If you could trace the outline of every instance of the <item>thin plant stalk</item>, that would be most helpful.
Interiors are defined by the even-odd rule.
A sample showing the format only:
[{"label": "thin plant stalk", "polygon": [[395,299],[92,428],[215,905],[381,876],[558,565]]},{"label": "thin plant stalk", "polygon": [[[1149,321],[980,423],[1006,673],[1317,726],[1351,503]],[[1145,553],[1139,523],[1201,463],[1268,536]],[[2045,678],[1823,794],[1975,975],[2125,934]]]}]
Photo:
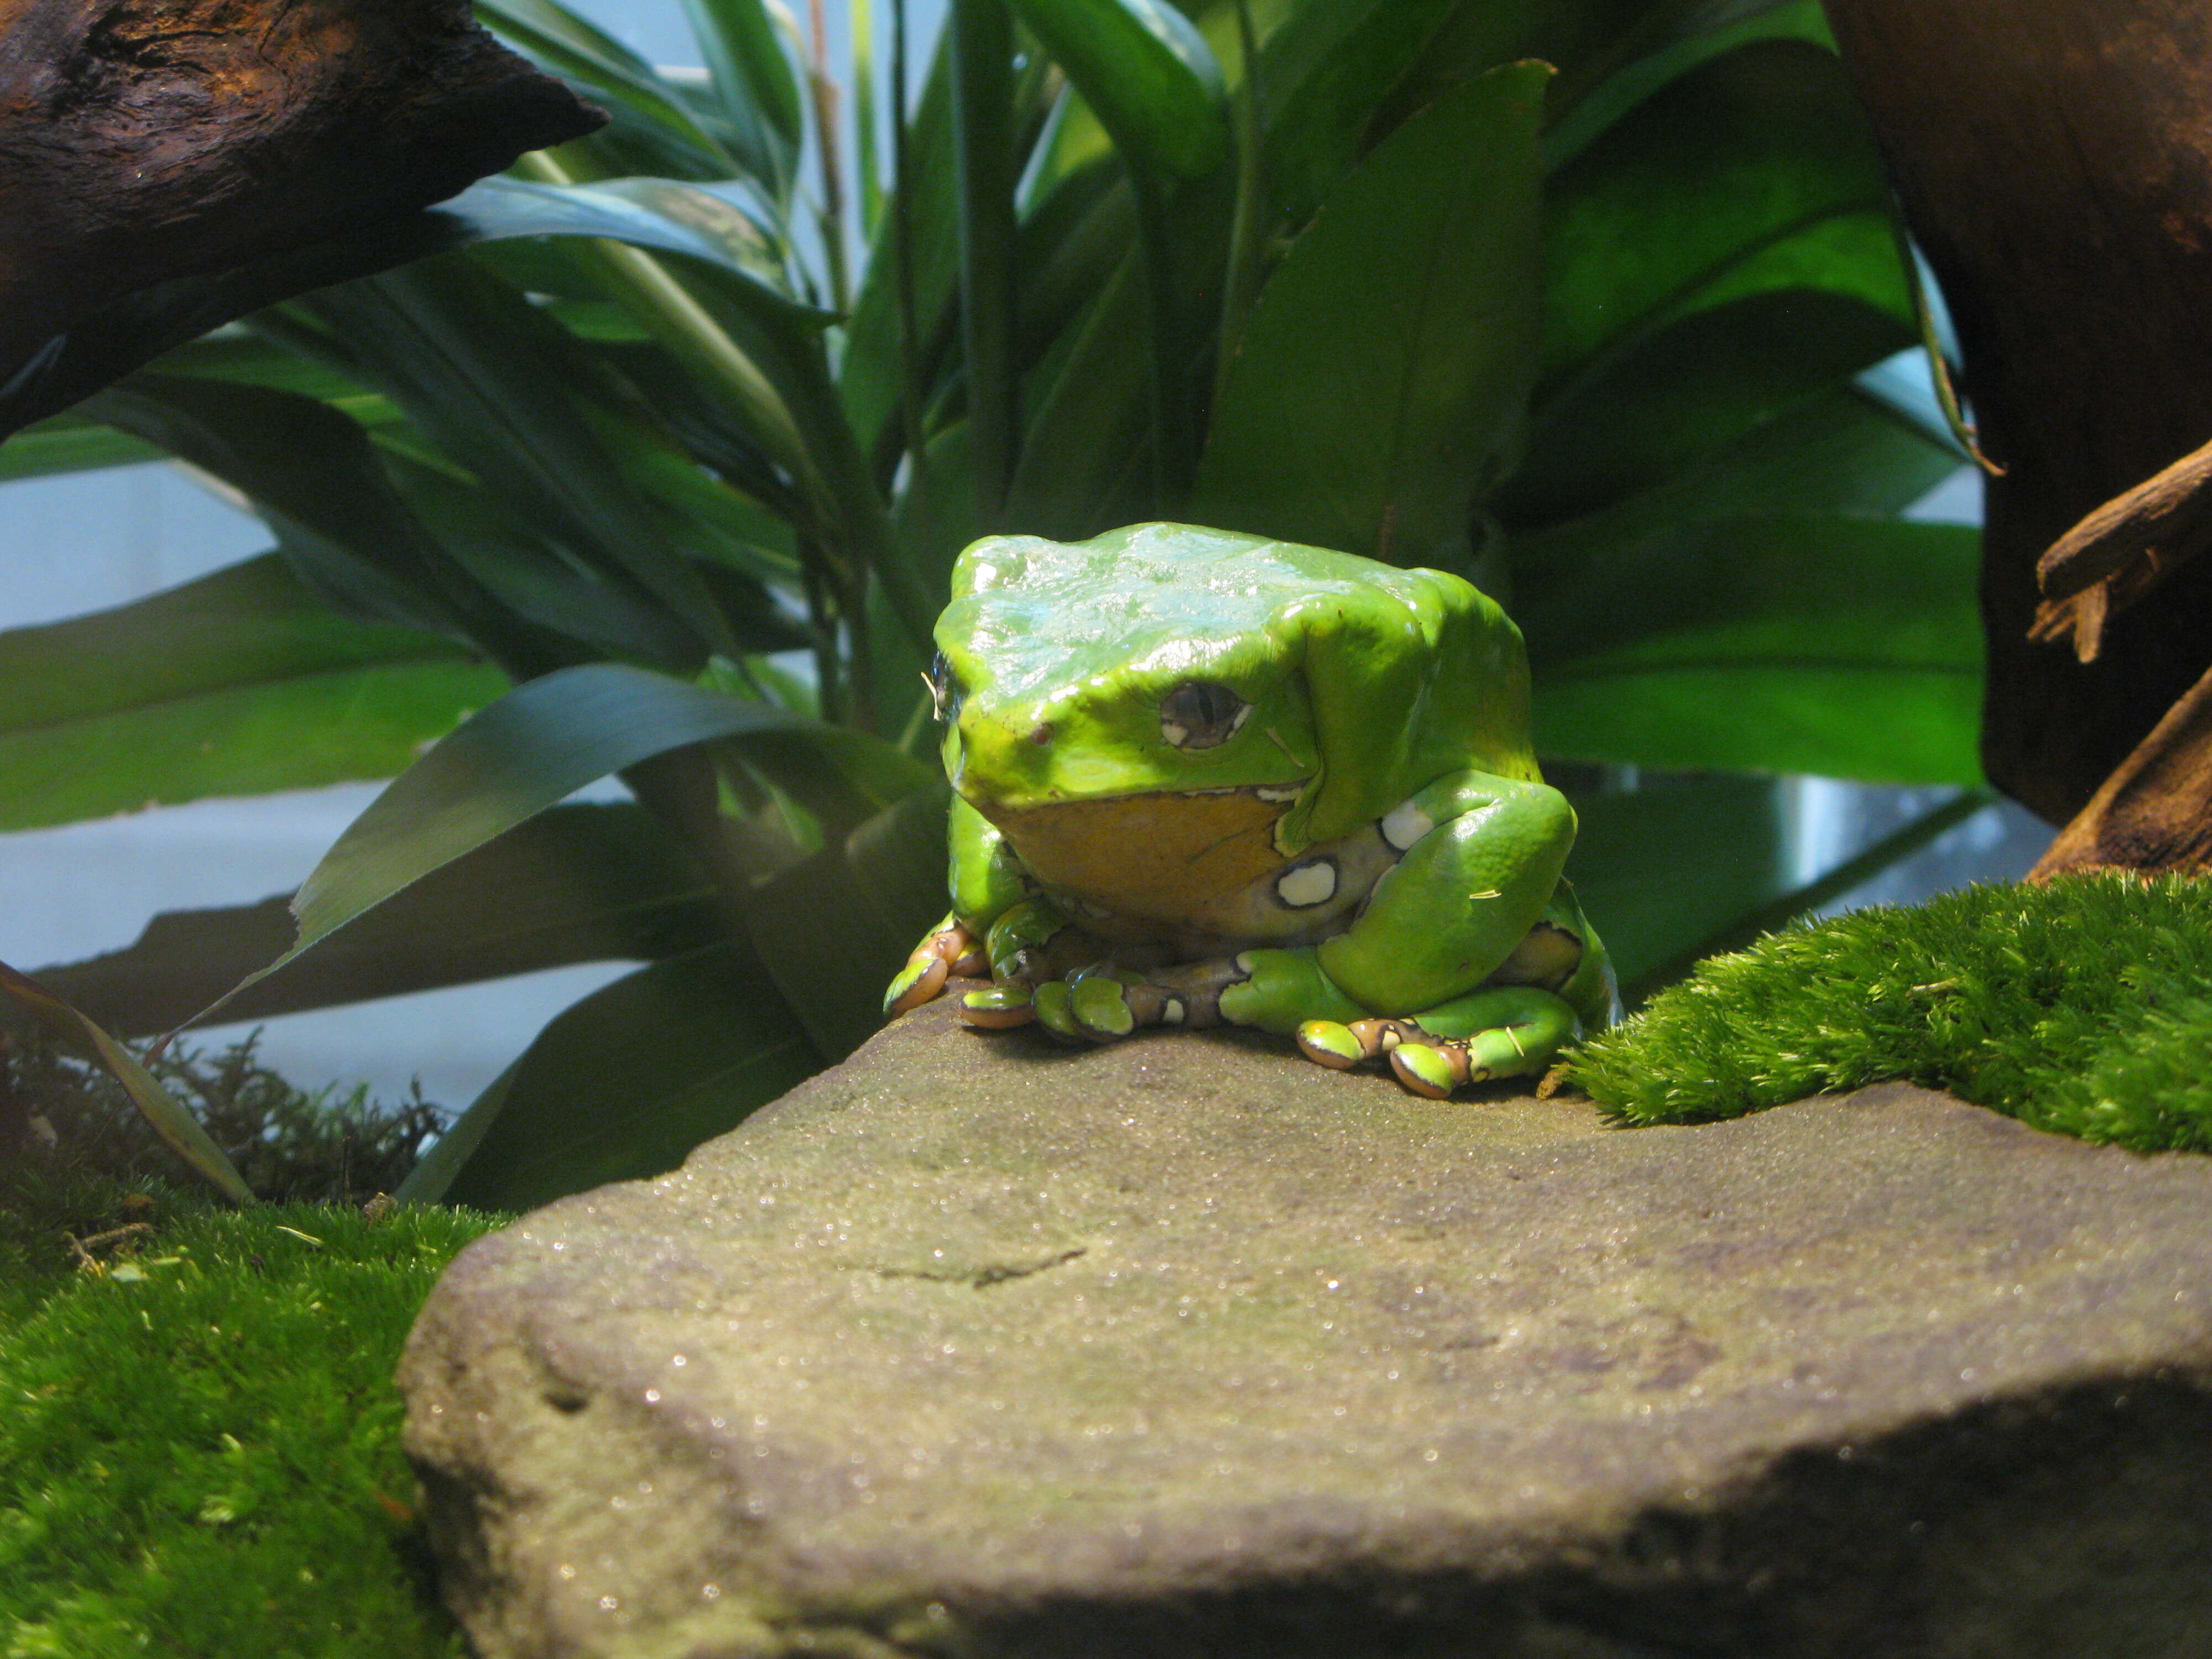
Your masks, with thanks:
[{"label": "thin plant stalk", "polygon": [[898,325],[899,411],[908,455],[909,495],[926,514],[931,493],[920,383],[918,310],[913,256],[912,164],[907,112],[908,62],[905,0],[890,0],[891,29],[892,234],[891,251]]},{"label": "thin plant stalk", "polygon": [[959,191],[960,283],[969,419],[977,495],[987,524],[996,528],[1018,459],[1018,380],[1014,362],[1016,226],[1012,118],[1014,92],[1012,20],[1003,0],[954,0],[950,17],[955,138]]},{"label": "thin plant stalk", "polygon": [[878,150],[877,96],[875,84],[872,0],[853,0],[849,20],[855,141],[854,170],[858,185],[863,238],[867,246],[876,245],[884,210],[884,190]]},{"label": "thin plant stalk", "polygon": [[808,0],[810,45],[806,76],[814,112],[822,194],[819,224],[823,244],[832,308],[843,314],[851,309],[851,290],[846,238],[844,189],[839,137],[839,88],[828,72],[826,30],[821,0]]}]

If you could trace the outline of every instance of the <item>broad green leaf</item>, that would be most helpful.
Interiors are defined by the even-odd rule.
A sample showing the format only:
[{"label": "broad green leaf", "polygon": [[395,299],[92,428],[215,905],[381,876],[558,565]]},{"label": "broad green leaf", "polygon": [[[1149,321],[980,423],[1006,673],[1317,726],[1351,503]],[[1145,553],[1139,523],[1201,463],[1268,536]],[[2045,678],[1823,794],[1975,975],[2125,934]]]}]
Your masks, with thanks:
[{"label": "broad green leaf", "polygon": [[587,654],[688,669],[700,654],[697,636],[651,599],[571,560],[488,491],[410,449],[386,453],[386,466],[397,487],[421,522],[438,538],[455,562],[505,611],[510,634],[530,637],[520,624],[562,637],[542,652],[516,653],[518,678],[570,664]]},{"label": "broad green leaf", "polygon": [[1176,179],[1199,179],[1218,165],[1227,153],[1228,134],[1223,106],[1224,90],[1219,66],[1197,30],[1165,0],[1009,0],[1014,9],[1094,111],[1129,164],[1163,185]]},{"label": "broad green leaf", "polygon": [[1065,540],[1085,538],[1146,514],[1149,447],[1148,403],[1151,384],[1145,354],[1132,344],[1144,337],[1146,295],[1135,259],[1127,258],[1064,344],[1030,380],[1024,396],[1028,416],[1021,459],[1011,491],[1005,520],[1027,532]]},{"label": "broad green leaf", "polygon": [[253,385],[147,373],[102,391],[80,406],[83,412],[168,451],[246,493],[322,589],[350,611],[384,620],[452,632],[493,620],[470,583],[453,568],[390,484],[363,430],[348,416],[315,398]]},{"label": "broad green leaf", "polygon": [[101,1068],[113,1077],[147,1121],[193,1170],[234,1202],[250,1202],[252,1194],[234,1164],[193,1115],[150,1075],[141,1063],[104,1030],[41,984],[0,962],[0,994],[61,1036],[72,1047],[89,1051]]},{"label": "broad green leaf", "polygon": [[[1844,292],[1861,293],[1909,324],[1910,300],[1887,229],[1887,188],[1873,142],[1837,58],[1803,40],[1765,40],[1734,50],[1672,82],[1606,133],[1550,180],[1546,207],[1545,371],[1548,386],[1576,370],[1601,348],[1762,287],[1820,288],[1832,267]],[[1873,216],[1874,234],[1835,245],[1801,240],[1789,259],[1766,258],[1759,284],[1728,280],[1742,266],[1832,218]]]},{"label": "broad green leaf", "polygon": [[1103,289],[1128,257],[1138,234],[1133,192],[1120,169],[1110,165],[1090,169],[1066,179],[1021,221],[1015,260],[1021,275],[1018,331],[1024,367],[1033,367]]},{"label": "broad green leaf", "polygon": [[216,795],[249,794],[393,775],[472,709],[496,698],[506,681],[447,640],[408,629],[355,622],[334,614],[288,572],[281,557],[270,554],[125,607],[64,622],[0,634],[0,772],[9,782],[0,805],[0,830],[27,829]]},{"label": "broad green leaf", "polygon": [[739,155],[754,175],[773,184],[781,193],[788,190],[805,131],[799,83],[762,0],[684,0],[684,9],[718,94],[720,112],[731,125]]},{"label": "broad green leaf", "polygon": [[1536,139],[1546,68],[1532,64],[1501,69],[1462,86],[1394,134],[1337,190],[1261,292],[1217,407],[1190,513],[1194,520],[1389,559],[1427,557],[1465,531],[1468,498],[1498,467],[1514,441],[1536,367],[1540,258]]},{"label": "broad green leaf", "polygon": [[[283,971],[258,982],[225,1007],[226,1020],[246,1021],[599,960],[654,960],[700,948],[723,936],[712,887],[648,812],[633,804],[560,805],[433,873]],[[246,906],[157,914],[131,945],[97,957],[40,970],[41,982],[108,1029],[131,1037],[174,1030],[289,945],[295,927],[287,895]]]},{"label": "broad green leaf", "polygon": [[455,225],[454,246],[545,235],[590,236],[684,255],[734,278],[733,294],[742,295],[763,313],[794,325],[820,327],[832,319],[797,303],[782,290],[782,269],[769,234],[751,215],[753,198],[743,186],[651,178],[628,178],[589,184],[563,185],[495,177],[479,182],[435,210]]},{"label": "broad green leaf", "polygon": [[1592,926],[1605,942],[1622,984],[1631,984],[1796,886],[1798,879],[1789,831],[1785,779],[1725,774],[1639,773],[1630,788],[1602,781],[1601,769],[1547,767],[1547,777],[1567,792],[1578,816],[1578,830],[1566,871]]},{"label": "broad green leaf", "polygon": [[1975,783],[1983,648],[1974,589],[1979,535],[1969,527],[1826,516],[1772,516],[1687,525],[1633,544],[1593,550],[1578,565],[1556,560],[1516,606],[1534,672],[1537,747],[1544,754],[1663,767],[1801,772],[1897,783]]},{"label": "broad green leaf", "polygon": [[521,296],[460,262],[449,259],[325,292],[309,302],[317,313],[346,335],[368,370],[417,425],[535,530],[616,582],[629,582],[702,637],[702,646],[735,653],[738,647],[698,573],[678,552],[685,528],[624,471],[623,446],[653,442],[615,410],[580,343],[535,313]]},{"label": "broad green leaf", "polygon": [[1492,504],[1502,520],[1516,528],[1550,524],[1609,506],[1728,448],[1764,424],[1787,415],[1911,343],[1911,331],[1898,318],[1847,296],[1814,289],[1773,290],[1698,312],[1613,357],[1543,404],[1530,425],[1523,464]]},{"label": "broad green leaf", "polygon": [[166,459],[163,450],[78,415],[52,416],[11,436],[0,447],[0,482],[156,461]]},{"label": "broad green leaf", "polygon": [[[1657,50],[1618,57],[1602,64],[1605,73],[1585,89],[1577,88],[1582,76],[1571,76],[1571,97],[1554,100],[1559,118],[1546,139],[1547,164],[1556,171],[1573,161],[1590,143],[1660,90],[1710,60],[1758,40],[1797,40],[1832,51],[1836,43],[1818,0],[1761,0],[1750,6],[1708,7],[1673,5],[1663,9],[1678,15],[1686,9],[1692,22]],[[1699,15],[1718,20],[1704,27],[1696,25]]]},{"label": "broad green leaf", "polygon": [[[949,793],[941,782],[915,790],[811,856],[753,889],[741,911],[747,933],[791,1012],[826,1060],[841,1059],[881,1027],[883,991],[925,931],[942,917],[947,907],[945,818]],[[823,918],[835,915],[836,928],[822,927]]]},{"label": "broad green leaf", "polygon": [[639,118],[732,167],[738,161],[694,116],[646,61],[568,9],[548,0],[476,0],[478,16],[489,27],[552,70],[581,84],[586,90],[620,103]]},{"label": "broad green leaf", "polygon": [[299,936],[285,955],[235,988],[234,994],[280,969],[361,915],[597,780],[676,748],[740,734],[790,732],[831,770],[851,752],[888,748],[859,732],[812,724],[769,705],[747,702],[620,664],[593,664],[565,670],[518,687],[447,736],[379,796],[324,857],[294,899]]},{"label": "broad green leaf", "polygon": [[595,993],[556,1018],[520,1059],[472,1104],[396,1194],[404,1200],[524,1210],[612,1181],[649,1177],[676,1167],[698,1143],[726,1131],[820,1068],[823,1059],[781,1004],[749,950],[740,945],[721,944],[653,965]]},{"label": "broad green leaf", "polygon": [[[1261,83],[1267,105],[1267,173],[1280,216],[1292,227],[1303,226],[1372,141],[1369,130],[1378,107],[1461,0],[1363,0],[1363,3],[1310,5],[1300,8],[1261,55]],[[1501,45],[1491,64],[1518,55],[1510,48],[1524,31],[1533,0],[1485,6],[1484,15],[1498,31]]]},{"label": "broad green leaf", "polygon": [[1824,392],[1790,412],[1751,429],[1692,465],[1670,473],[1653,487],[1594,513],[1514,538],[1511,556],[1515,579],[1538,593],[1600,568],[1611,553],[1662,532],[1718,519],[1767,514],[1832,513],[1885,518],[1901,512],[1951,475],[1959,461],[1951,450],[1917,422],[1847,386]]}]

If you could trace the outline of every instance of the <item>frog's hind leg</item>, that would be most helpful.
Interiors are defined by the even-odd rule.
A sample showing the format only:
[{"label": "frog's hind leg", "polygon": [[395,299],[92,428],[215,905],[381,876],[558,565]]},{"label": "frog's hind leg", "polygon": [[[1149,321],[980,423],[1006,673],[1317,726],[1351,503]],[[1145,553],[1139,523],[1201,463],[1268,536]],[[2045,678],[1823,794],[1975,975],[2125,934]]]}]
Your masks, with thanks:
[{"label": "frog's hind leg", "polygon": [[1543,1071],[1561,1046],[1577,1034],[1581,1024],[1574,1007],[1556,994],[1530,986],[1480,988],[1407,1018],[1372,1018],[1352,1022],[1309,1021],[1297,1030],[1298,1045],[1310,1060],[1340,1069],[1386,1054],[1395,1075],[1407,1088],[1431,1098],[1443,1098],[1465,1084]]}]

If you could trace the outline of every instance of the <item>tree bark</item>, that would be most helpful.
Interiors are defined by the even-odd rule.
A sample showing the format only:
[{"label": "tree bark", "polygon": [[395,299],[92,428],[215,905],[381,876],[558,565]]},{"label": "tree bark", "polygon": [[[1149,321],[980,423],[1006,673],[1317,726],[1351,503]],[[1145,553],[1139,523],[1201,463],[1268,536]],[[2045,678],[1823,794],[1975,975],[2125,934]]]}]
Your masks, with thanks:
[{"label": "tree bark", "polygon": [[[1960,338],[1965,380],[1985,452],[2004,471],[1988,480],[1981,599],[1990,658],[1982,757],[1991,781],[2056,823],[2081,812],[2212,665],[2212,558],[2200,557],[2207,520],[2151,491],[2158,521],[2134,534],[2103,524],[2053,567],[2078,585],[2046,606],[2037,564],[2078,523],[2212,439],[2212,9],[2201,0],[1825,0],[1845,61],[1870,113],[1908,220],[1940,278]],[[2183,720],[2134,764],[2137,802],[2157,779],[2212,775],[2212,726]],[[2087,836],[2117,851],[2130,838]]]},{"label": "tree bark", "polygon": [[466,0],[0,0],[0,388],[73,325],[119,296],[173,277],[219,271],[426,207],[526,152],[584,135],[605,118],[496,43],[473,22]]}]

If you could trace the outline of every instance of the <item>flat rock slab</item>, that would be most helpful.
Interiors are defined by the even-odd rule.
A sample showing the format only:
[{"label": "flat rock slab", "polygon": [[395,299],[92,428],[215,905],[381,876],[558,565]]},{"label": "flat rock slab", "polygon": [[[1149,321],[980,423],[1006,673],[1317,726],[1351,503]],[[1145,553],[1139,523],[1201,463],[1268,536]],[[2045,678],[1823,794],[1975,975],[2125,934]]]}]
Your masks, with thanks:
[{"label": "flat rock slab", "polygon": [[908,1018],[665,1177],[566,1200],[469,1249],[422,1313],[400,1371],[450,1596],[489,1659],[1227,1656],[1759,1656],[2212,1655],[2212,1158],[2136,1156],[2053,1138],[1938,1095],[1893,1085],[1702,1127],[1614,1130],[1580,1101],[1432,1103],[1235,1038],[1167,1034],[1079,1054],[953,1029],[941,1006]]}]

